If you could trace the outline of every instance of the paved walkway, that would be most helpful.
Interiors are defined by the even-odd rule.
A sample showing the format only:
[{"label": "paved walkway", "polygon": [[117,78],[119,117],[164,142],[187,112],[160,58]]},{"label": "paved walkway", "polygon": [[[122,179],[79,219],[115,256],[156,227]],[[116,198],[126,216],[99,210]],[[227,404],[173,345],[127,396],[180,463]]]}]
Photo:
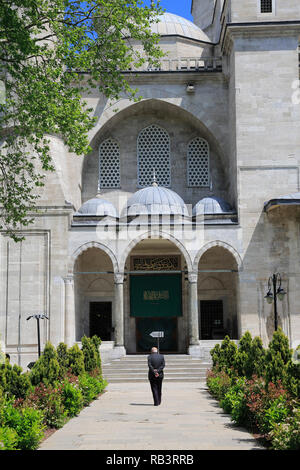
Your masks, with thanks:
[{"label": "paved walkway", "polygon": [[176,383],[164,382],[163,387],[162,404],[155,408],[153,404],[149,383],[133,383],[129,384],[119,383],[109,384],[104,394],[81,412],[79,416],[72,419],[61,429],[57,431],[41,444],[40,450],[191,450],[256,450],[261,448],[252,436],[245,429],[237,427],[232,423],[229,416],[223,413],[216,402],[199,383]]}]

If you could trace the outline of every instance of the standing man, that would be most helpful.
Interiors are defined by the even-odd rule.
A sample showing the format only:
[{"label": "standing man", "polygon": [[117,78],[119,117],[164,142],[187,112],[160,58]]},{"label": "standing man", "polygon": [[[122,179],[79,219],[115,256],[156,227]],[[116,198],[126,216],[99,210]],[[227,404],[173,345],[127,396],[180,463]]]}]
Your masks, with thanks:
[{"label": "standing man", "polygon": [[150,382],[152,392],[154,401],[154,406],[160,405],[161,401],[161,397],[162,383],[164,375],[163,370],[165,366],[165,361],[163,355],[159,353],[157,348],[153,347],[151,350],[151,354],[148,357],[148,368],[149,366],[148,378]]}]

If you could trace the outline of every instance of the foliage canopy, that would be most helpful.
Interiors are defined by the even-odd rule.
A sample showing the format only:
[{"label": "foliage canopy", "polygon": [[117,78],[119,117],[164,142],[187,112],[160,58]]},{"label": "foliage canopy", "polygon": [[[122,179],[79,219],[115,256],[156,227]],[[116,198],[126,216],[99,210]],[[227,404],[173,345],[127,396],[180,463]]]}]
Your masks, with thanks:
[{"label": "foliage canopy", "polygon": [[[0,158],[0,198],[1,216],[0,229],[5,229],[17,241],[23,238],[17,232],[32,222],[40,185],[44,186],[45,172],[53,170],[49,146],[49,135],[60,136],[70,152],[83,156],[90,151],[88,133],[95,123],[95,118],[83,97],[96,87],[108,98],[115,100],[125,94],[129,99],[137,100],[137,90],[133,90],[122,71],[141,66],[146,61],[155,64],[162,53],[158,45],[158,36],[152,33],[150,27],[161,11],[158,0],[152,1],[149,7],[141,0],[27,0],[1,0],[0,5]],[[138,40],[143,47],[138,51],[132,44]]]}]

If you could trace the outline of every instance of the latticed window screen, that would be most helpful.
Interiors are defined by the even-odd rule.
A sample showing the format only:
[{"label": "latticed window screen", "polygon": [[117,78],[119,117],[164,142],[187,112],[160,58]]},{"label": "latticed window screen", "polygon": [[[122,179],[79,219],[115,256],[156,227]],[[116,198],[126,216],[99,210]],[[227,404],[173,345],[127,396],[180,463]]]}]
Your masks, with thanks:
[{"label": "latticed window screen", "polygon": [[206,140],[200,138],[196,138],[190,142],[188,146],[187,164],[187,168],[188,186],[193,187],[205,186],[209,186],[209,146]]},{"label": "latticed window screen", "polygon": [[119,146],[117,142],[111,139],[107,139],[100,145],[99,154],[99,178],[100,188],[120,188],[120,155]]},{"label": "latticed window screen", "polygon": [[138,185],[141,187],[145,187],[151,185],[153,181],[153,175],[155,170],[156,181],[159,185],[169,187],[171,183],[170,166],[170,141],[168,133],[163,129],[155,125],[151,125],[141,131],[138,137],[137,149],[138,159]]},{"label": "latticed window screen", "polygon": [[272,0],[261,0],[261,13],[272,13]]}]

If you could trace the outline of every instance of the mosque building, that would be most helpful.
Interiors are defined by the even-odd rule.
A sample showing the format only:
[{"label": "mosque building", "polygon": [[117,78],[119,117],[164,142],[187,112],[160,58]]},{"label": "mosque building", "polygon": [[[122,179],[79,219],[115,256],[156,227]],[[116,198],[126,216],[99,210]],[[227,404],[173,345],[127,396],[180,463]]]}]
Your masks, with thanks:
[{"label": "mosque building", "polygon": [[[155,343],[151,332],[165,332],[159,346],[164,353],[188,354],[194,357],[205,358],[213,346],[227,335],[236,341],[247,331],[262,338],[265,346],[270,341],[277,323],[289,338],[291,346],[300,340],[300,112],[299,69],[300,2],[295,0],[193,0],[192,11],[194,22],[170,13],[163,14],[151,28],[161,36],[160,45],[166,54],[157,68],[145,64],[138,70],[125,71],[131,86],[138,89],[143,99],[135,103],[124,97],[115,105],[95,90],[85,98],[98,120],[89,135],[92,152],[82,158],[70,154],[59,137],[51,137],[51,150],[55,171],[47,175],[47,182],[41,192],[34,224],[24,229],[24,242],[14,243],[4,231],[0,235],[0,338],[3,350],[10,355],[11,361],[24,367],[37,357],[36,323],[26,319],[31,315],[44,313],[48,318],[40,321],[42,345],[49,340],[54,346],[64,341],[69,347],[86,336],[99,335],[102,341],[101,349],[104,358],[119,358],[128,354],[146,353]],[[276,274],[277,303],[273,303],[273,274]]]}]

